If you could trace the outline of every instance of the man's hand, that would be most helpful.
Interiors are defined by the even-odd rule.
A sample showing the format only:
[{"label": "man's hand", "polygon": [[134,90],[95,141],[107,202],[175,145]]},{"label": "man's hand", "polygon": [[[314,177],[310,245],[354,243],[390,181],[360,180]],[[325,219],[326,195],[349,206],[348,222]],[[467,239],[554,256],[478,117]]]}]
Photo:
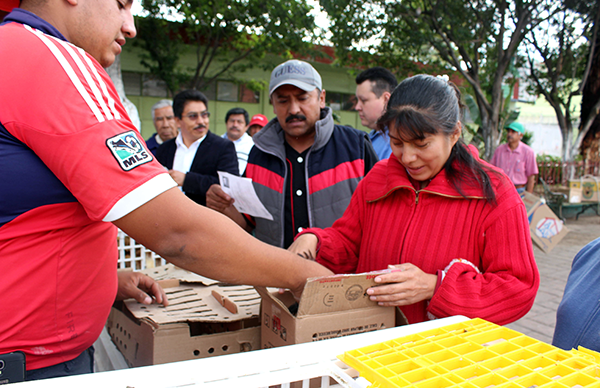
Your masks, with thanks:
[{"label": "man's hand", "polygon": [[179,187],[183,186],[186,175],[186,174],[180,171],[174,170],[169,170],[169,174],[172,178],[177,184]]},{"label": "man's hand", "polygon": [[206,195],[206,203],[207,207],[220,212],[224,213],[227,208],[233,205],[235,200],[223,191],[219,184],[213,184],[208,188]]},{"label": "man's hand", "polygon": [[158,303],[167,306],[168,302],[166,294],[162,287],[152,278],[139,272],[127,271],[118,271],[118,292],[115,300],[122,300],[132,298],[136,299],[139,303],[146,304]]},{"label": "man's hand", "polygon": [[302,257],[309,260],[315,260],[317,254],[316,250],[318,243],[318,239],[316,235],[311,233],[305,233],[297,238],[287,249],[292,252],[297,254]]}]

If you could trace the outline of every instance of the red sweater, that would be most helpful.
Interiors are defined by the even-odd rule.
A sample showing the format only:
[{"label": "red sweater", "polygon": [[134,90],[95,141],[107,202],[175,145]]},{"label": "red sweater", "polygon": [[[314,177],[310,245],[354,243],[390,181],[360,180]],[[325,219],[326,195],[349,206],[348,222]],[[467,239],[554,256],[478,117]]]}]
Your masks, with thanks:
[{"label": "red sweater", "polygon": [[497,206],[487,204],[481,189],[472,187],[462,188],[468,199],[461,196],[449,183],[443,169],[425,189],[417,191],[409,181],[406,171],[394,156],[377,163],[369,174],[360,182],[344,215],[328,229],[310,229],[303,231],[318,235],[320,243],[317,261],[337,273],[356,273],[384,269],[389,265],[410,262],[431,275],[443,270],[455,259],[468,260],[474,267],[459,261],[451,265],[431,300],[401,307],[409,322],[414,323],[427,320],[427,312],[439,318],[454,315],[464,315],[471,318],[478,317],[500,324],[507,324],[525,315],[533,304],[539,284],[539,276],[533,253],[525,207],[514,187],[503,173],[489,174],[497,197]]}]

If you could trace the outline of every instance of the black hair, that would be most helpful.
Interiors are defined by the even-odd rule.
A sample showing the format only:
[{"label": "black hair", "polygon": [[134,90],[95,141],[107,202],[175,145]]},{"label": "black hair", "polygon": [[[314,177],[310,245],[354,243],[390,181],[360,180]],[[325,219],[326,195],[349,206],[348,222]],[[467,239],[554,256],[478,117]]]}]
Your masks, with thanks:
[{"label": "black hair", "polygon": [[386,91],[390,93],[395,89],[398,84],[396,77],[388,70],[382,67],[375,67],[362,71],[356,78],[356,84],[359,85],[368,80],[372,82],[372,90],[378,99]]},{"label": "black hair", "polygon": [[245,109],[237,107],[231,109],[226,113],[225,122],[227,123],[228,120],[231,115],[237,115],[241,114],[244,115],[245,123],[245,125],[248,125],[249,121],[249,116],[248,112]]},{"label": "black hair", "polygon": [[[387,128],[396,130],[401,140],[408,141],[425,139],[428,134],[434,135],[440,133],[448,137],[454,133],[461,117],[462,105],[458,88],[451,82],[428,75],[418,75],[409,78],[400,83],[390,96],[384,115],[377,122],[379,129]],[[448,159],[443,167],[451,185],[464,197],[463,184],[481,188],[488,203],[496,204],[496,196],[492,186],[489,174],[496,172],[483,164],[470,153],[463,141],[459,139],[453,147]]]},{"label": "black hair", "polygon": [[175,116],[181,120],[185,105],[189,101],[194,101],[203,102],[208,110],[208,100],[206,96],[201,92],[196,90],[191,89],[189,90],[185,90],[179,93],[174,97],[173,102],[173,111]]}]

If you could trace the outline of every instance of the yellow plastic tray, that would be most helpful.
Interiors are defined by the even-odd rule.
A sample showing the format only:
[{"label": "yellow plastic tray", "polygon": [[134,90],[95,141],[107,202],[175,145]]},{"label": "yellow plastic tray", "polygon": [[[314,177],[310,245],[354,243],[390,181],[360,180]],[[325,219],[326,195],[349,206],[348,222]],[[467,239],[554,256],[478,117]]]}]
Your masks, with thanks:
[{"label": "yellow plastic tray", "polygon": [[432,388],[457,387],[466,388],[584,388],[600,388],[600,354],[581,347],[577,350],[565,351],[512,330],[480,319],[467,321],[420,333],[410,335],[346,352],[338,358],[359,372],[361,376],[369,380],[374,388],[395,388],[399,387]]}]

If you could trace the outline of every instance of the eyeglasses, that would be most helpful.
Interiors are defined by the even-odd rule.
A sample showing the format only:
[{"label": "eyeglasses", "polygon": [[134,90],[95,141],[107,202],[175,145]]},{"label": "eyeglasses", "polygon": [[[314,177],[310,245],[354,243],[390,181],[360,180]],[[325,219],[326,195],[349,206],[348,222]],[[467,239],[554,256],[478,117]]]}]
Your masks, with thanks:
[{"label": "eyeglasses", "polygon": [[174,116],[167,116],[165,117],[155,117],[155,121],[159,122],[168,121],[174,120]]},{"label": "eyeglasses", "polygon": [[193,121],[197,120],[199,116],[203,118],[204,119],[206,119],[210,117],[210,112],[206,111],[202,112],[191,112],[182,116],[186,117]]}]

